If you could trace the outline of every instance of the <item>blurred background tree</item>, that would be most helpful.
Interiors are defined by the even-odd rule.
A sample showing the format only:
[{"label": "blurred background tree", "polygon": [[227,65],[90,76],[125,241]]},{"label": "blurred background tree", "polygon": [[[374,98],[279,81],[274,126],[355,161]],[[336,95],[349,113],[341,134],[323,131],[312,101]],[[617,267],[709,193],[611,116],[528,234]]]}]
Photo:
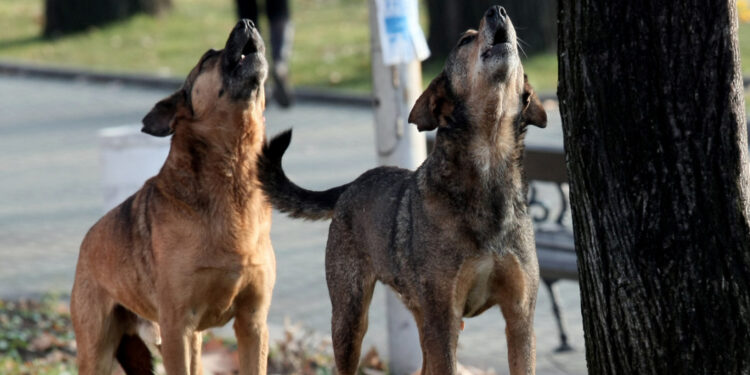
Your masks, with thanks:
[{"label": "blurred background tree", "polygon": [[[439,58],[445,58],[458,39],[459,34],[470,28],[476,28],[478,22],[489,6],[497,4],[497,0],[476,0],[470,1],[440,0],[426,0],[430,20],[428,43],[434,57]],[[522,40],[521,44],[526,54],[531,55],[542,52],[554,52],[557,43],[556,20],[557,0],[504,0],[501,5],[505,7],[516,29],[518,37]]]},{"label": "blurred background tree", "polygon": [[171,8],[172,0],[45,0],[45,15],[44,36],[49,37],[85,30],[93,26],[98,26],[129,17],[137,13],[143,13],[157,15]]}]

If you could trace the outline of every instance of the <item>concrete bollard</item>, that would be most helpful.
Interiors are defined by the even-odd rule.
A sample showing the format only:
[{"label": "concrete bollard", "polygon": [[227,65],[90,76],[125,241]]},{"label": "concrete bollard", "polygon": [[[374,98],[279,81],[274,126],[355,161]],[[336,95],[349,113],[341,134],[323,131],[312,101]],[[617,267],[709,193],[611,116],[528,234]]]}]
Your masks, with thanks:
[{"label": "concrete bollard", "polygon": [[129,125],[102,129],[99,133],[101,176],[104,208],[105,212],[119,204],[139,189],[147,179],[157,174],[167,157],[171,138],[167,137],[163,138],[154,137],[140,132],[140,126]]}]

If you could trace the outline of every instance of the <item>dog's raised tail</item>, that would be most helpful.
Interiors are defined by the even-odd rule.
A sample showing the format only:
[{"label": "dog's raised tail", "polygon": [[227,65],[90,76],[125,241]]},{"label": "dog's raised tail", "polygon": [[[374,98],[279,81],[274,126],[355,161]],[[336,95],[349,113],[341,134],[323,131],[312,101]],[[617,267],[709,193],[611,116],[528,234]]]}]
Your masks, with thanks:
[{"label": "dog's raised tail", "polygon": [[349,184],[344,185],[323,191],[313,191],[302,188],[290,181],[283,170],[281,162],[284,153],[290,144],[292,131],[289,129],[277,135],[264,145],[258,159],[258,177],[263,190],[273,206],[280,211],[286,213],[292,217],[313,220],[331,219],[337,201],[342,193],[348,188]]}]

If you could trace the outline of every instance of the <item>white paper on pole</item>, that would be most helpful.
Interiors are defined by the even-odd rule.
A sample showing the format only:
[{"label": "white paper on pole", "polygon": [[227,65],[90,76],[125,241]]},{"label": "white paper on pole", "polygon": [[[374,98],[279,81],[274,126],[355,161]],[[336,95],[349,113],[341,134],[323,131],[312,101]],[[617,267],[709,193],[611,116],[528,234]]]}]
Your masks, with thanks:
[{"label": "white paper on pole", "polygon": [[414,60],[422,61],[429,57],[430,53],[424,34],[419,23],[418,5],[417,0],[376,0],[379,29],[383,59],[384,65],[395,65],[401,63],[407,63]]}]

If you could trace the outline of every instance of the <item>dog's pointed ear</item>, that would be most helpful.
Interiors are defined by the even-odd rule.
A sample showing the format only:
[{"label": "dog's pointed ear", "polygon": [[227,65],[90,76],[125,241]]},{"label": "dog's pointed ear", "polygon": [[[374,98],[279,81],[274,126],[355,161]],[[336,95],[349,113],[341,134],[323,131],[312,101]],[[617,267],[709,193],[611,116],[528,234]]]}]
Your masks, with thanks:
[{"label": "dog's pointed ear", "polygon": [[452,119],[452,115],[454,108],[454,104],[449,94],[448,81],[447,77],[443,71],[434,79],[427,88],[417,100],[410,113],[408,122],[417,125],[419,131],[433,130],[439,127],[447,127]]},{"label": "dog's pointed ear", "polygon": [[537,126],[541,128],[545,128],[547,124],[547,116],[542,103],[529,83],[526,75],[524,73],[524,92],[522,98],[524,107],[521,114],[524,124]]},{"label": "dog's pointed ear", "polygon": [[156,103],[149,113],[142,119],[143,126],[141,130],[144,133],[155,136],[162,137],[168,136],[174,132],[174,121],[181,109],[185,107],[186,98],[183,88],[168,97]]}]

